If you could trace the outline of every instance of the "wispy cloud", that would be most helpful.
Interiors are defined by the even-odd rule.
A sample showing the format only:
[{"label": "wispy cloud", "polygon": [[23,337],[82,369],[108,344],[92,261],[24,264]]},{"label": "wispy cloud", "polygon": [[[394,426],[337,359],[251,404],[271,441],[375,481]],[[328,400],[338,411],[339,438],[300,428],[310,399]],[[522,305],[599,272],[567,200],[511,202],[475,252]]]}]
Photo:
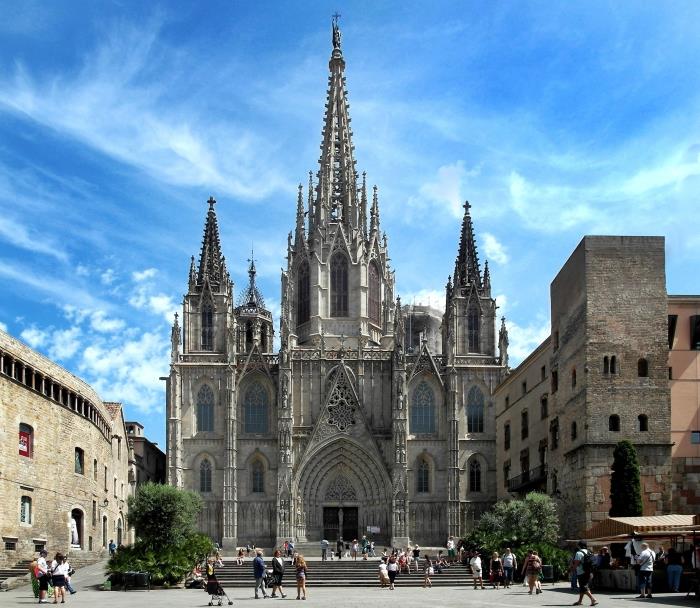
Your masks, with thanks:
[{"label": "wispy cloud", "polygon": [[0,218],[0,239],[4,240],[14,246],[40,254],[45,254],[62,262],[67,262],[68,258],[67,254],[61,249],[59,245],[45,235],[39,235],[22,224],[6,216]]},{"label": "wispy cloud", "polygon": [[494,235],[488,232],[484,232],[481,236],[483,241],[484,251],[488,259],[492,260],[498,264],[503,265],[508,263],[509,259],[506,248]]}]

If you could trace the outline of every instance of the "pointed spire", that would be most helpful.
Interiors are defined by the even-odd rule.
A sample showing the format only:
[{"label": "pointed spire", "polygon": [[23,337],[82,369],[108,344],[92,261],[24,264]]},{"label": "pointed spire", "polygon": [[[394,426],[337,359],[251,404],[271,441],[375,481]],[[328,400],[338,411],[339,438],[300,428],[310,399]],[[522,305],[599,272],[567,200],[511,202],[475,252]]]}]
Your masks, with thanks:
[{"label": "pointed spire", "polygon": [[454,282],[455,286],[466,287],[473,283],[476,283],[477,288],[481,289],[482,283],[477,251],[470,211],[471,206],[469,202],[465,201],[464,207],[465,211],[462,226],[458,254],[455,265],[454,278]]},{"label": "pointed spire", "polygon": [[378,194],[378,189],[376,185],[373,188],[373,199],[370,214],[370,235],[378,231],[380,222],[379,219]]},{"label": "pointed spire", "polygon": [[508,369],[508,347],[509,343],[508,334],[507,328],[505,322],[505,318],[503,315],[501,318],[502,323],[499,332],[499,356],[500,364]]},{"label": "pointed spire", "polygon": [[367,239],[367,203],[368,205],[367,196],[366,173],[367,172],[363,172],[362,175],[361,198],[360,223],[360,229],[364,238]]},{"label": "pointed spire", "polygon": [[238,306],[243,306],[251,308],[265,309],[265,305],[264,300],[256,285],[256,274],[257,274],[255,265],[254,252],[253,248],[251,246],[251,257],[247,260],[249,263],[248,276],[249,274],[249,281],[248,285],[239,298]]},{"label": "pointed spire", "polygon": [[191,256],[191,260],[189,272],[189,277],[188,281],[189,291],[192,292],[195,290],[197,281],[197,276],[195,262],[195,255]]},{"label": "pointed spire", "polygon": [[307,209],[309,224],[309,236],[313,233],[314,227],[313,221],[315,216],[314,201],[313,173],[314,172],[309,171],[308,198],[308,209]]},{"label": "pointed spire", "polygon": [[298,186],[298,195],[297,204],[296,221],[295,244],[295,248],[298,248],[302,246],[305,240],[304,208],[303,195],[303,187],[301,183]]},{"label": "pointed spire", "polygon": [[211,195],[207,202],[209,206],[205,227],[199,263],[197,278],[197,284],[202,285],[206,279],[214,290],[222,285],[222,258],[219,235],[218,223],[214,207],[216,201]]},{"label": "pointed spire", "polygon": [[329,65],[330,71],[318,174],[319,186],[319,193],[316,203],[316,223],[320,225],[330,220],[337,220],[352,228],[358,228],[357,174],[355,169],[354,150],[348,110],[349,106],[344,74],[345,63],[340,46],[341,34],[338,24],[339,15],[335,14],[333,21],[333,48]]},{"label": "pointed spire", "polygon": [[491,284],[490,279],[490,273],[489,269],[488,260],[486,260],[484,265],[483,280],[483,289],[486,294],[490,295]]}]

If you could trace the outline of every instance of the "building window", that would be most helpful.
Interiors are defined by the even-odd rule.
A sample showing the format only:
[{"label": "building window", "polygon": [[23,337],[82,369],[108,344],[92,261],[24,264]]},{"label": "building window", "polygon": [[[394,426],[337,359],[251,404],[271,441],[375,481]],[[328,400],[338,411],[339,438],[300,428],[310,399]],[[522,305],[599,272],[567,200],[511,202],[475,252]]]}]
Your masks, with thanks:
[{"label": "building window", "polygon": [[104,469],[104,490],[105,492],[108,491],[108,468],[105,464]]},{"label": "building window", "polygon": [[691,444],[700,444],[700,431],[692,431],[691,434]]},{"label": "building window", "polygon": [[521,439],[527,439],[529,432],[529,425],[528,414],[527,410],[521,411]]},{"label": "building window", "polygon": [[473,304],[469,307],[467,319],[468,352],[476,353],[480,352],[480,315],[478,307]]},{"label": "building window", "polygon": [[81,448],[77,447],[75,449],[75,459],[74,472],[81,475],[84,475],[84,452]]},{"label": "building window", "polygon": [[116,477],[114,477],[113,480],[113,494],[116,499],[118,497],[117,488],[118,486]]},{"label": "building window", "polygon": [[616,356],[612,355],[610,359],[610,373],[612,374],[616,374],[617,372],[617,361]]},{"label": "building window", "polygon": [[475,386],[470,389],[468,394],[467,405],[467,430],[471,433],[479,433],[483,432],[484,414],[484,398],[483,394],[479,388]]},{"label": "building window", "polygon": [[555,331],[554,334],[554,350],[557,350],[559,347],[559,331]]},{"label": "building window", "polygon": [[251,473],[252,481],[251,485],[253,493],[265,493],[264,480],[264,469],[263,464],[259,461],[255,461],[251,468]]},{"label": "building window", "polygon": [[511,439],[511,428],[510,423],[506,423],[504,426],[504,449],[506,450],[510,449]]},{"label": "building window", "polygon": [[117,459],[120,460],[121,460],[121,439],[119,436],[117,439]]},{"label": "building window", "polygon": [[526,395],[527,391],[527,382],[525,381],[524,380],[521,384],[522,390],[522,394],[523,396]]},{"label": "building window", "polygon": [[673,347],[676,329],[677,327],[678,315],[668,315],[668,346],[670,351]]},{"label": "building window", "polygon": [[331,260],[331,310],[330,315],[333,317],[348,317],[348,261],[346,256],[341,253],[336,253]]},{"label": "building window", "polygon": [[505,407],[506,409],[509,408],[510,404],[510,401],[509,396],[506,396],[505,399]]},{"label": "building window", "polygon": [[299,267],[297,278],[297,323],[300,325],[309,321],[310,315],[310,281],[309,264],[305,260]]},{"label": "building window", "polygon": [[620,430],[620,419],[618,415],[611,415],[609,418],[609,431],[615,432],[619,432]]},{"label": "building window", "polygon": [[523,481],[529,480],[530,463],[529,460],[529,449],[525,449],[521,451],[520,458],[520,464],[522,477]]},{"label": "building window", "polygon": [[558,373],[556,370],[552,370],[551,373],[551,391],[552,393],[556,393],[558,389]]},{"label": "building window", "polygon": [[429,464],[425,459],[421,458],[419,461],[417,469],[417,493],[429,493],[430,489],[430,475]]},{"label": "building window", "polygon": [[201,323],[202,329],[201,336],[202,350],[213,351],[213,337],[214,333],[213,310],[213,306],[210,304],[205,304],[202,309],[201,318]]},{"label": "building window", "polygon": [[673,369],[672,367],[668,367],[668,378],[669,380],[673,380]]},{"label": "building window", "polygon": [[690,329],[690,350],[700,350],[700,315],[693,315],[689,317]]},{"label": "building window", "polygon": [[29,458],[33,458],[33,428],[29,425],[20,422],[19,429],[19,455]]},{"label": "building window", "polygon": [[559,436],[559,422],[556,418],[550,422],[550,439],[551,449],[553,450],[558,448]]},{"label": "building window", "polygon": [[638,361],[638,377],[648,377],[648,363],[647,359],[641,357]]},{"label": "building window", "polygon": [[381,325],[381,315],[380,313],[381,297],[380,289],[381,290],[380,276],[376,265],[374,262],[370,262],[368,269],[368,311],[370,321],[377,325]]},{"label": "building window", "polygon": [[510,460],[508,460],[504,462],[503,467],[504,487],[507,489],[509,485],[509,481],[510,475],[511,464]]},{"label": "building window", "polygon": [[268,433],[268,396],[267,392],[259,382],[253,382],[247,389],[244,396],[244,429],[246,433]]},{"label": "building window", "polygon": [[469,465],[469,492],[481,492],[481,466],[478,460],[473,459]]},{"label": "building window", "polygon": [[541,408],[541,419],[544,419],[548,417],[548,399],[547,395],[543,395],[541,398],[540,402]]},{"label": "building window", "polygon": [[98,480],[98,463],[97,459],[93,459],[93,479],[96,483]]},{"label": "building window", "polygon": [[28,525],[32,525],[32,501],[31,497],[27,496],[22,496],[20,503],[20,523]]},{"label": "building window", "polygon": [[571,374],[571,387],[573,390],[576,386],[577,382],[577,373],[575,368],[573,368]]},{"label": "building window", "polygon": [[411,416],[410,420],[411,432],[415,434],[428,433],[435,433],[435,399],[433,390],[426,381],[421,381],[413,392],[413,398],[411,404]]},{"label": "building window", "polygon": [[97,501],[93,499],[92,504],[92,526],[95,526],[97,522]]},{"label": "building window", "polygon": [[603,361],[603,373],[605,374],[609,374],[610,370],[610,361],[608,356],[604,356]]},{"label": "building window", "polygon": [[209,460],[205,458],[200,465],[200,492],[204,493],[208,493],[212,491],[212,469],[211,464]]},{"label": "building window", "polygon": [[4,547],[6,551],[12,551],[16,550],[16,541],[10,541],[6,540],[5,542],[4,540]]},{"label": "building window", "polygon": [[544,381],[546,378],[546,366],[543,365],[541,368],[541,381]]},{"label": "building window", "polygon": [[647,432],[648,430],[648,416],[644,414],[640,414],[638,417],[638,430],[641,432]]},{"label": "building window", "polygon": [[205,384],[199,390],[197,394],[197,432],[212,432],[214,429],[214,395],[212,390],[209,386]]},{"label": "building window", "polygon": [[575,421],[571,423],[571,440],[574,441],[577,439],[577,424]]}]

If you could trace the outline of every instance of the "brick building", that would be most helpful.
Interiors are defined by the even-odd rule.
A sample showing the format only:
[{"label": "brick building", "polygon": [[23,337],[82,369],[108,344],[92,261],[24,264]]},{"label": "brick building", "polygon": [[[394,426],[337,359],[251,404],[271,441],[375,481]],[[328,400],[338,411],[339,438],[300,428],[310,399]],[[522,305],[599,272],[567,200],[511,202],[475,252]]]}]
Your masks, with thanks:
[{"label": "brick building", "polygon": [[152,442],[143,435],[144,426],[134,421],[126,421],[126,426],[128,439],[133,455],[130,476],[136,487],[146,482],[165,483],[166,479],[166,455],[159,447],[157,443]]},{"label": "brick building", "polygon": [[501,498],[536,488],[545,489],[561,502],[565,535],[571,539],[608,514],[610,469],[614,444],[623,439],[631,440],[637,449],[641,466],[644,509],[648,515],[668,513],[671,507],[671,413],[668,368],[667,298],[665,286],[664,238],[658,237],[608,237],[588,236],[583,239],[550,285],[552,335],[496,389],[498,476],[498,491]]},{"label": "brick building", "polygon": [[104,403],[90,386],[58,365],[0,330],[0,531],[3,541],[0,564],[11,565],[32,556],[38,548],[44,547],[50,552],[61,551],[81,561],[92,561],[104,554],[109,540],[126,543],[126,499],[130,491],[128,477],[129,449],[121,405],[117,403]]}]

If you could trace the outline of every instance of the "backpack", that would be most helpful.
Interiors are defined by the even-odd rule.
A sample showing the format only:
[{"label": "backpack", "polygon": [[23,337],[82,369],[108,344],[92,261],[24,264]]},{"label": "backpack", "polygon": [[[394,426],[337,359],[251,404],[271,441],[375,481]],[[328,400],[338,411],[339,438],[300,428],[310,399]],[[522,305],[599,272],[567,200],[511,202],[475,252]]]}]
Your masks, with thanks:
[{"label": "backpack", "polygon": [[594,563],[593,554],[588,550],[582,550],[583,554],[583,559],[581,563],[583,569],[585,573],[591,573],[594,569]]}]

